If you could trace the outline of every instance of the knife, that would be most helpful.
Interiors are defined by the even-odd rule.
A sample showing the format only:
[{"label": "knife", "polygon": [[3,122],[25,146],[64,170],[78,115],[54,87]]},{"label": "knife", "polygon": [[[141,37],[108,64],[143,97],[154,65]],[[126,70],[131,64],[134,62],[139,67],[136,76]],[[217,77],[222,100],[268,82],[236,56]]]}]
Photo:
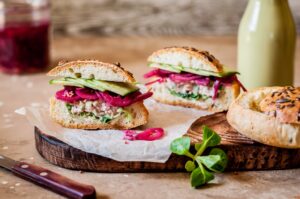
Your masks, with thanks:
[{"label": "knife", "polygon": [[38,166],[24,162],[19,162],[4,156],[0,154],[0,166],[10,171],[17,176],[41,186],[61,195],[74,199],[80,199],[84,198],[85,199],[96,198],[96,192],[94,187],[89,185],[82,184],[56,173]]}]

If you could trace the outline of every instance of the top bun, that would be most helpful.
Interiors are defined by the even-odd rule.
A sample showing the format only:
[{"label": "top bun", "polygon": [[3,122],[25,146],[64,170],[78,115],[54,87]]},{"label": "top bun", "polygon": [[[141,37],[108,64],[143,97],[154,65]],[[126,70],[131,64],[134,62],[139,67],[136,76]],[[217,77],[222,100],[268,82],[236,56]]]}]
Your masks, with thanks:
[{"label": "top bun", "polygon": [[132,74],[123,68],[121,67],[119,63],[115,64],[106,63],[95,60],[77,60],[79,61],[63,62],[59,62],[58,66],[54,68],[46,74],[49,76],[55,76],[68,77],[77,78],[94,79],[99,80],[119,82],[133,83],[136,81],[135,80]]},{"label": "top bun", "polygon": [[230,125],[242,134],[261,143],[278,147],[287,148],[300,148],[300,111],[299,113],[300,101],[299,95],[300,93],[300,88],[296,88],[289,86],[291,87],[265,87],[242,93],[230,106],[227,115],[227,119]]},{"label": "top bun", "polygon": [[283,123],[294,124],[300,124],[300,87],[297,88],[290,86],[286,87],[283,87],[276,90],[275,90],[267,95],[259,104],[261,111],[271,116],[272,116],[276,117],[279,121]]},{"label": "top bun", "polygon": [[223,72],[223,65],[212,55],[208,53],[210,52],[205,51],[201,51],[194,48],[188,47],[168,47],[154,52],[153,54],[148,57],[148,62],[162,63],[167,64],[178,66],[189,67],[196,69],[207,70],[207,71],[216,72]]}]

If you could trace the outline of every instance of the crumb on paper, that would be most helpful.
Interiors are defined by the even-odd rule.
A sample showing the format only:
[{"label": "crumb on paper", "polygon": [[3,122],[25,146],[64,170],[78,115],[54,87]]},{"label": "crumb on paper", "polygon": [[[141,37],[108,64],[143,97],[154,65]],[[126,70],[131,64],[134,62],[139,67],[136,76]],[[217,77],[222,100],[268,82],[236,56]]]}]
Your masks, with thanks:
[{"label": "crumb on paper", "polygon": [[29,157],[30,160],[33,160],[35,158],[33,157]]},{"label": "crumb on paper", "polygon": [[11,189],[12,189],[16,188],[13,186],[8,187]]},{"label": "crumb on paper", "polygon": [[12,77],[11,75],[11,81],[13,82],[17,82],[18,78],[18,76],[17,75],[13,75]]},{"label": "crumb on paper", "polygon": [[80,174],[84,173],[84,171],[80,170],[79,172]]},{"label": "crumb on paper", "polygon": [[7,125],[3,125],[2,128],[9,128],[13,127],[13,124],[5,124]]},{"label": "crumb on paper", "polygon": [[8,181],[3,181],[1,182],[3,185],[8,184]]},{"label": "crumb on paper", "polygon": [[20,183],[16,183],[15,186],[20,186],[22,184]]},{"label": "crumb on paper", "polygon": [[125,174],[124,173],[124,177],[129,177],[129,175]]},{"label": "crumb on paper", "polygon": [[11,121],[11,119],[7,118],[5,118],[4,121],[6,123],[10,123]]},{"label": "crumb on paper", "polygon": [[7,150],[8,148],[8,146],[3,146],[2,148],[3,150]]},{"label": "crumb on paper", "polygon": [[35,107],[40,107],[42,105],[40,103],[34,102],[30,104],[32,105],[30,106]]},{"label": "crumb on paper", "polygon": [[32,88],[33,87],[33,83],[31,82],[27,82],[26,85],[27,88]]},{"label": "crumb on paper", "polygon": [[14,112],[21,115],[26,115],[26,111],[25,107],[21,107],[21,108],[15,110]]},{"label": "crumb on paper", "polygon": [[5,118],[7,118],[11,117],[11,114],[4,113],[2,116]]}]

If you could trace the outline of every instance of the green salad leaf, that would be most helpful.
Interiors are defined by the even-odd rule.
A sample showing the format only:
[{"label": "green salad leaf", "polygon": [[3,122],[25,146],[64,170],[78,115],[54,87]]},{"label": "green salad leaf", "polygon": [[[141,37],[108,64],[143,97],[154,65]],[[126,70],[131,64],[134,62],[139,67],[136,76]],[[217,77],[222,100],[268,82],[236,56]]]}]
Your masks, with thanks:
[{"label": "green salad leaf", "polygon": [[194,156],[190,151],[191,143],[190,138],[186,137],[176,138],[178,139],[173,140],[170,146],[170,150],[174,153],[178,155],[184,155],[192,159],[185,162],[185,169],[189,172],[191,172],[190,178],[191,186],[194,187],[198,187],[205,184],[214,179],[214,175],[213,172],[218,173],[224,171],[227,165],[228,161],[227,155],[223,150],[219,148],[215,148],[211,149],[208,155],[202,155],[208,147],[213,147],[218,145],[221,141],[221,137],[215,132],[211,129],[204,125],[202,129],[203,133],[202,143],[196,143],[194,147],[197,153]]},{"label": "green salad leaf", "polygon": [[205,100],[211,97],[208,96],[203,94],[187,93],[183,93],[177,92],[174,90],[169,89],[170,94],[172,95],[186,99],[193,100],[197,100],[201,99]]},{"label": "green salad leaf", "polygon": [[172,152],[178,155],[183,155],[187,152],[189,151],[190,145],[190,138],[186,137],[181,137],[183,138],[178,138],[174,140],[171,144],[170,148]]}]

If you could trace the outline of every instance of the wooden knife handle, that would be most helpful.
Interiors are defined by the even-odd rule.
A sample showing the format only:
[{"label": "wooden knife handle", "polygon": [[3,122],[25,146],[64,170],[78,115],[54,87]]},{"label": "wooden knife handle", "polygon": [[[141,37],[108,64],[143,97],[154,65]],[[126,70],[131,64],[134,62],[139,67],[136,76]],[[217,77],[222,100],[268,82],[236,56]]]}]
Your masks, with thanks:
[{"label": "wooden knife handle", "polygon": [[84,198],[85,199],[95,198],[96,196],[95,188],[92,186],[79,183],[72,180],[68,178],[58,174],[46,169],[30,164],[23,162],[19,162],[13,166],[12,171],[16,175],[21,177],[26,180],[29,180],[37,184],[69,198],[80,199]]}]

